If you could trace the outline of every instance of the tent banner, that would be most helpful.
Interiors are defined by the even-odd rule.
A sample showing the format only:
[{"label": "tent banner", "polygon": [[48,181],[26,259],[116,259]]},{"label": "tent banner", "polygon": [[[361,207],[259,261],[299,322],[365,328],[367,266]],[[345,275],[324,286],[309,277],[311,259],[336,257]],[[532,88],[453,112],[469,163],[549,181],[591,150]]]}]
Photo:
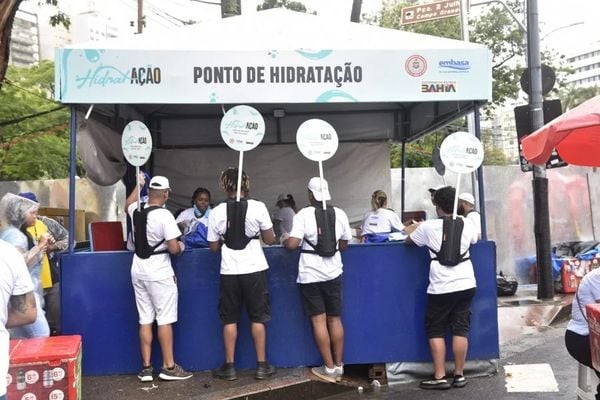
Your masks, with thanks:
[{"label": "tent banner", "polygon": [[184,51],[85,49],[58,49],[55,60],[56,99],[64,103],[152,103],[169,104],[255,103],[388,102],[470,100],[492,100],[491,60],[489,50],[482,48],[467,49],[414,51],[367,50],[227,51]]}]

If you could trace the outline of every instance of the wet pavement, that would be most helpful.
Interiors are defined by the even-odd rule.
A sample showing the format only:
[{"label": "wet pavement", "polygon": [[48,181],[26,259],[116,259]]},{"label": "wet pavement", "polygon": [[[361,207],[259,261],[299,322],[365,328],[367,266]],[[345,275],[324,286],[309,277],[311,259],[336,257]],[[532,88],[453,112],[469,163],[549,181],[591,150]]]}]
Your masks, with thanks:
[{"label": "wet pavement", "polygon": [[[156,379],[151,383],[141,384],[134,375],[124,376],[83,377],[83,398],[87,400],[112,399],[207,399],[253,399],[257,400],[270,399],[395,399],[399,398],[416,399],[442,398],[447,399],[576,399],[575,390],[577,386],[577,365],[566,352],[563,337],[567,319],[570,314],[570,302],[573,295],[557,295],[553,301],[541,302],[535,298],[535,286],[521,288],[515,297],[499,298],[498,316],[499,320],[501,355],[499,370],[495,375],[470,379],[466,388],[443,391],[426,391],[419,389],[417,381],[378,388],[374,388],[368,379],[366,367],[347,368],[348,373],[340,385],[318,382],[306,368],[280,369],[272,379],[261,381],[254,380],[254,371],[238,371],[239,380],[228,382],[212,379],[209,371],[196,373],[192,379],[179,382],[163,382]],[[558,385],[558,392],[530,392],[524,393],[506,392],[505,365],[549,364]]]}]

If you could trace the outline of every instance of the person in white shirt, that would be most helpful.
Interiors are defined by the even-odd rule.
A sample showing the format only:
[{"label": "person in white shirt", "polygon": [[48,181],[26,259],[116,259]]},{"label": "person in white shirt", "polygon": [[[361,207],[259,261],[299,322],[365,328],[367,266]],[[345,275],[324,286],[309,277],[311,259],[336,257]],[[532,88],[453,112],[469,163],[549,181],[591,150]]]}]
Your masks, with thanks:
[{"label": "person in white shirt", "polygon": [[[471,304],[475,293],[476,284],[473,267],[469,255],[469,246],[477,241],[477,234],[473,225],[469,223],[464,223],[460,239],[460,260],[457,265],[452,266],[442,265],[437,257],[442,247],[444,217],[452,218],[455,194],[455,189],[449,186],[436,190],[434,198],[437,213],[440,218],[410,225],[404,228],[408,235],[405,242],[428,247],[432,258],[430,265],[427,309],[425,319],[425,324],[433,359],[434,369],[434,378],[420,382],[420,387],[426,389],[448,389],[452,387],[464,387],[466,383],[463,372],[468,346],[468,335],[470,327]],[[454,376],[451,384],[446,377],[445,360],[446,349],[444,337],[449,326],[452,330],[452,349],[455,361]]]},{"label": "person in white shirt", "polygon": [[9,367],[9,333],[7,329],[30,324],[36,321],[37,313],[36,300],[34,294],[34,285],[22,254],[13,246],[4,240],[0,240],[0,356],[0,400],[6,400],[7,384],[6,379]]},{"label": "person in white shirt", "polygon": [[208,219],[211,209],[210,205],[211,199],[211,194],[209,190],[205,188],[199,187],[193,192],[192,199],[192,207],[184,210],[177,216],[176,221],[178,223],[189,221],[198,221],[207,226],[208,224]]},{"label": "person in white shirt", "polygon": [[372,195],[371,202],[372,210],[365,214],[361,228],[361,234],[364,242],[377,241],[372,239],[371,238],[377,234],[388,234],[392,232],[399,232],[403,230],[404,226],[401,221],[399,216],[392,210],[387,208],[387,196],[385,192],[381,190],[377,190]]},{"label": "person in white shirt", "polygon": [[457,213],[474,224],[476,230],[478,235],[478,240],[482,239],[481,238],[481,216],[479,212],[475,208],[475,200],[473,195],[465,192],[460,194],[458,199],[459,199],[457,207]]},{"label": "person in white shirt", "polygon": [[[600,303],[600,267],[593,270],[584,276],[579,285],[575,297],[572,301],[572,316],[567,326],[565,334],[565,343],[567,350],[572,357],[580,363],[594,370],[597,376],[600,378],[600,372],[594,368],[592,361],[588,319],[586,312],[586,305]],[[600,385],[597,386],[595,399],[600,399]]]},{"label": "person in white shirt", "polygon": [[294,217],[296,212],[295,200],[291,194],[280,194],[277,199],[277,204],[278,209],[275,213],[273,219],[274,229],[277,240],[280,240],[282,235],[287,234],[291,231]]},{"label": "person in white shirt", "polygon": [[275,373],[275,368],[266,361],[266,334],[265,323],[271,319],[267,271],[268,265],[259,240],[259,234],[265,244],[269,245],[276,242],[269,213],[264,203],[248,198],[250,183],[248,176],[242,171],[240,191],[240,201],[236,201],[238,168],[229,168],[221,174],[221,187],[226,192],[228,199],[214,208],[210,214],[207,237],[210,249],[215,252],[221,250],[219,314],[223,325],[223,333],[225,352],[225,363],[213,371],[213,377],[225,380],[234,380],[238,378],[234,365],[238,323],[242,305],[245,305],[251,324],[252,335],[257,358],[256,379],[266,379]]},{"label": "person in white shirt", "polygon": [[[342,279],[343,265],[340,251],[345,251],[352,236],[347,215],[338,207],[328,207],[327,210],[333,210],[332,214],[335,218],[335,225],[328,228],[317,224],[317,212],[324,212],[321,202],[331,200],[327,182],[315,176],[308,183],[308,194],[310,206],[304,208],[295,215],[291,232],[284,242],[285,247],[290,250],[301,248],[297,281],[302,295],[305,313],[310,317],[317,346],[323,359],[324,366],[311,368],[312,373],[324,380],[331,382],[340,381],[343,375],[343,363],[344,331],[341,319],[342,305]],[[319,254],[319,239],[325,240],[323,232],[331,232],[330,240],[335,242],[329,246],[337,248],[332,256],[323,256]]]},{"label": "person in white shirt", "polygon": [[[184,251],[185,245],[177,240],[181,234],[173,216],[164,206],[169,198],[170,188],[168,178],[161,176],[153,176],[148,186],[148,201],[139,205],[145,209],[146,226],[135,226],[138,205],[137,190],[133,190],[126,201],[127,212],[132,222],[136,250],[132,260],[131,275],[139,318],[139,327],[140,346],[143,365],[138,377],[141,382],[153,382],[153,369],[151,363],[151,353],[153,336],[152,325],[156,321],[163,362],[159,377],[163,380],[181,380],[189,378],[193,375],[175,363],[173,352],[173,335],[172,324],[177,321],[178,291],[174,272],[169,254],[178,255]],[[150,255],[143,254],[144,240],[150,248]],[[145,228],[145,235],[141,232]]]}]

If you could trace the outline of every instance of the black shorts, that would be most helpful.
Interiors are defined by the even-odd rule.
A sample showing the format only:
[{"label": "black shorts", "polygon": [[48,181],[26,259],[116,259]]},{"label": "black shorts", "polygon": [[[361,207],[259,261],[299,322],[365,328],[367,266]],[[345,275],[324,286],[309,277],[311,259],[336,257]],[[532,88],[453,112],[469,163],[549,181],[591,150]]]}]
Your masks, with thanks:
[{"label": "black shorts", "polygon": [[312,316],[319,315],[324,313],[328,316],[340,316],[342,309],[342,275],[330,281],[303,284],[299,284],[300,291],[302,296],[305,315]]},{"label": "black shorts", "polygon": [[444,338],[449,325],[453,336],[468,337],[470,327],[471,305],[476,289],[472,288],[467,290],[442,294],[428,294],[428,301],[425,319],[425,327],[428,338]]},{"label": "black shorts", "polygon": [[271,320],[270,309],[270,299],[268,287],[268,279],[267,270],[252,273],[239,275],[221,275],[220,286],[219,311],[220,318],[223,324],[238,323],[242,305],[245,305],[250,321],[257,323],[263,323]]}]

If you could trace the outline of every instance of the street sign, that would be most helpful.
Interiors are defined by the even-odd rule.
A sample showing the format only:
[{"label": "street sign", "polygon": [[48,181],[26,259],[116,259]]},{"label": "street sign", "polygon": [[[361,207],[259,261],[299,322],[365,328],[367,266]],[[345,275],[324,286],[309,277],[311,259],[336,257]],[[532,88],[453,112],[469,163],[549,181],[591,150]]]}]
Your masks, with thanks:
[{"label": "street sign", "polygon": [[401,25],[406,25],[415,23],[456,16],[460,15],[460,0],[445,0],[441,1],[401,8]]}]

